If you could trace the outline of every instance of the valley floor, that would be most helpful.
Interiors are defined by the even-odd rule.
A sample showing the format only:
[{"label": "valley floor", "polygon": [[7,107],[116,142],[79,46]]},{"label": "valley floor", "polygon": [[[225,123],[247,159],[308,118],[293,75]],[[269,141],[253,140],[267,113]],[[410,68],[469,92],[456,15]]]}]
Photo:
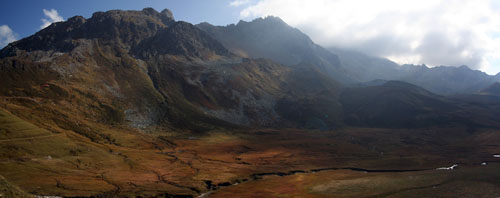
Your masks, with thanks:
[{"label": "valley floor", "polygon": [[[291,129],[279,129],[228,131],[213,131],[201,134],[192,133],[140,132],[121,132],[117,129],[101,128],[102,133],[109,134],[110,142],[97,142],[67,129],[32,124],[4,110],[0,110],[0,173],[11,186],[17,186],[27,193],[39,195],[77,196],[132,197],[138,196],[191,197],[395,197],[426,197],[430,196],[455,197],[500,197],[500,159],[492,156],[500,152],[500,133],[496,130],[484,129],[468,130],[460,128],[394,129],[360,128],[345,128],[332,131],[315,131]],[[459,164],[455,170],[435,170],[439,167],[448,167],[454,164]],[[8,191],[4,185],[0,190]]]},{"label": "valley floor", "polygon": [[281,177],[277,176],[270,176],[258,181],[254,181],[233,186],[215,192],[209,195],[214,198],[237,197],[245,198],[270,197],[292,197],[315,198],[329,198],[333,197],[344,198],[351,198],[367,197],[374,198],[381,197],[400,198],[419,197],[497,197],[500,195],[500,183],[498,179],[500,176],[500,165],[495,164],[482,167],[464,167],[451,171],[430,170],[414,172],[386,173],[378,173],[363,172],[348,170],[335,170],[313,173],[304,173]]}]

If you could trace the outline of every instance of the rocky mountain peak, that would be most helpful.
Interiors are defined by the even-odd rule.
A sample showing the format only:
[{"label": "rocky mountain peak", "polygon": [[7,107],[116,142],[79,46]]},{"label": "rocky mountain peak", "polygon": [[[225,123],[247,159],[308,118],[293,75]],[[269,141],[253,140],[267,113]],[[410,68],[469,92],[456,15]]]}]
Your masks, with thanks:
[{"label": "rocky mountain peak", "polygon": [[182,55],[188,57],[193,57],[205,59],[217,55],[227,56],[230,55],[229,51],[221,44],[216,40],[190,23],[180,21],[173,24],[168,28],[160,32],[153,37],[147,39],[131,51],[137,56],[142,58],[155,57],[155,56],[168,54],[175,55]]},{"label": "rocky mountain peak", "polygon": [[251,21],[246,21],[240,20],[237,24],[233,26],[228,26],[237,29],[241,31],[249,31],[253,32],[258,31],[263,31],[259,34],[265,34],[269,35],[269,33],[276,34],[281,34],[286,35],[291,34],[298,39],[306,41],[312,43],[308,36],[304,34],[297,29],[290,26],[281,19],[281,18],[273,16],[269,16],[262,18],[258,18]]},{"label": "rocky mountain peak", "polygon": [[466,65],[463,65],[459,66],[460,69],[465,70],[472,70]]},{"label": "rocky mountain peak", "polygon": [[160,12],[159,12],[154,9],[150,7],[146,8],[145,7],[142,11],[145,15],[152,16],[158,18],[160,18],[165,25],[166,23],[166,25],[174,21],[175,21],[173,14],[169,9],[165,9]]},{"label": "rocky mountain peak", "polygon": [[146,7],[148,8],[145,8],[141,11],[144,13],[148,15],[154,15],[159,14],[156,10],[150,7]]},{"label": "rocky mountain peak", "polygon": [[238,24],[238,25],[242,25],[250,23],[252,24],[271,25],[276,26],[276,25],[289,27],[292,28],[280,18],[275,16],[267,16],[263,18],[259,18],[252,20],[254,21],[248,22],[240,20]]},{"label": "rocky mountain peak", "polygon": [[66,21],[69,23],[74,24],[84,24],[87,20],[82,16],[74,16],[70,18]]},{"label": "rocky mountain peak", "polygon": [[173,20],[175,20],[173,15],[172,11],[168,9],[165,9],[161,11],[161,13],[162,15],[172,19]]},{"label": "rocky mountain peak", "polygon": [[142,41],[155,35],[160,31],[175,23],[172,12],[166,8],[161,13],[151,8],[146,8],[141,11],[127,10],[112,10],[104,12],[95,12],[89,20],[81,16],[70,17],[67,21],[55,23],[29,37],[25,38],[13,43],[0,51],[0,57],[12,56],[16,55],[19,50],[28,52],[37,50],[50,51],[69,52],[77,46],[74,41],[79,39],[98,40],[103,44],[112,45],[117,45],[122,48],[129,49],[137,45]]}]

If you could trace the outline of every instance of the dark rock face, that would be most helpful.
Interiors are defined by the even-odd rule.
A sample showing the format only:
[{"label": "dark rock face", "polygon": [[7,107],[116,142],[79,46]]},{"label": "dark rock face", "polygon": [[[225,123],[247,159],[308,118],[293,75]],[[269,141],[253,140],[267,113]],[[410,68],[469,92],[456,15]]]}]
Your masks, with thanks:
[{"label": "dark rock face", "polygon": [[397,81],[389,81],[383,84],[371,86],[348,88],[344,89],[340,97],[344,114],[344,120],[348,125],[405,128],[417,128],[435,126],[464,126],[469,128],[480,127],[500,127],[500,120],[492,115],[499,111],[500,99],[482,98],[477,95],[448,97],[437,95],[419,87],[405,82]]},{"label": "dark rock face", "polygon": [[341,100],[346,116],[346,122],[355,125],[361,125],[385,127],[417,127],[437,125],[441,123],[449,123],[449,119],[446,115],[446,112],[451,112],[457,108],[443,97],[431,93],[423,89],[407,83],[396,81],[390,81],[382,85],[357,88],[349,88],[344,91],[341,96]]},{"label": "dark rock face", "polygon": [[216,55],[225,56],[229,56],[230,54],[227,49],[214,39],[191,24],[184,22],[176,22],[170,27],[160,32],[156,35],[145,40],[132,50],[132,52],[143,58],[167,54],[178,55],[186,55],[191,57],[206,58]]}]

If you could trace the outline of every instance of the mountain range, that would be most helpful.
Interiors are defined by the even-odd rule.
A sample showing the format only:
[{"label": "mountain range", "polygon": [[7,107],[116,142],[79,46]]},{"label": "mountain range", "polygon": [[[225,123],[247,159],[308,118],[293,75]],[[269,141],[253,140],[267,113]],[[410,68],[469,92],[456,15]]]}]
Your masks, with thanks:
[{"label": "mountain range", "polygon": [[[377,126],[383,122],[365,120],[366,116],[394,122],[394,126],[423,126],[436,120],[456,120],[455,118],[442,119],[442,109],[450,98],[435,94],[474,94],[494,83],[496,77],[464,67],[433,67],[406,65],[401,66],[388,60],[339,49],[328,50],[316,44],[306,35],[276,17],[259,18],[251,22],[240,21],[237,25],[218,26],[202,23],[197,25],[175,20],[169,9],[158,12],[150,8],[139,11],[119,11],[98,12],[88,19],[77,16],[50,26],[33,35],[10,44],[0,51],[2,73],[1,94],[14,99],[22,105],[25,101],[17,101],[19,97],[40,97],[40,100],[56,101],[63,114],[71,114],[86,117],[96,122],[123,124],[142,129],[153,127],[162,127],[203,131],[218,126],[328,128],[340,127],[346,124]],[[408,116],[400,116],[395,112],[387,111],[382,103],[401,102],[399,113]],[[360,99],[373,98],[380,103],[369,104]],[[458,110],[465,105],[456,105],[445,112]],[[366,106],[363,111],[354,111],[352,107]],[[394,89],[395,80],[402,82]],[[469,120],[477,120],[472,113]],[[419,91],[414,85],[425,88]],[[372,111],[370,106],[380,110]],[[51,87],[41,87],[44,83]]]},{"label": "mountain range", "polygon": [[[90,18],[76,16],[53,24],[28,37],[11,43],[0,51],[0,193],[31,197],[20,189],[33,194],[81,197],[203,197],[219,189],[250,181],[257,183],[265,176],[291,176],[299,172],[303,176],[322,171],[341,171],[345,174],[367,175],[369,168],[378,173],[391,172],[387,167],[396,167],[395,173],[435,170],[435,165],[446,165],[452,160],[471,163],[491,157],[497,137],[491,130],[500,129],[500,78],[466,67],[428,67],[424,65],[399,65],[389,60],[343,49],[323,47],[315,43],[305,34],[276,17],[267,17],[225,26],[215,26],[208,23],[194,24],[175,20],[171,10],[156,11],[150,7],[139,11],[114,10],[94,13]],[[418,185],[410,190],[427,189]],[[425,172],[425,178],[437,174]],[[418,180],[415,185],[428,184]],[[485,176],[484,181],[493,180]]]}]

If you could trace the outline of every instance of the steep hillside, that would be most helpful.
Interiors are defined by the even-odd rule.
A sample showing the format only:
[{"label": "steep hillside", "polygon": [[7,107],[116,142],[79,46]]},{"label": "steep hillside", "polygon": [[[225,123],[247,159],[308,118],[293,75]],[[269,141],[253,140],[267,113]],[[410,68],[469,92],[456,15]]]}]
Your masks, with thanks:
[{"label": "steep hillside", "polygon": [[0,195],[1,193],[2,197],[9,198],[33,198],[34,196],[24,192],[16,186],[13,185],[8,182],[4,177],[0,176]]},{"label": "steep hillside", "polygon": [[347,88],[342,92],[340,99],[343,106],[345,122],[351,125],[366,126],[389,127],[405,128],[437,126],[449,126],[453,125],[471,127],[496,127],[500,126],[500,119],[493,115],[499,112],[498,99],[493,99],[497,102],[486,104],[477,102],[477,97],[445,97],[434,94],[426,90],[405,82],[395,81],[390,81],[381,85]]},{"label": "steep hillside", "polygon": [[229,51],[217,41],[202,31],[187,22],[176,22],[168,28],[159,32],[155,35],[143,41],[137,46],[132,49],[132,53],[141,58],[150,58],[156,56],[168,54],[173,55],[180,55],[188,57],[194,57],[204,59],[211,58],[216,55],[223,56],[230,56]]},{"label": "steep hillside", "polygon": [[406,74],[403,67],[402,67],[396,63],[389,60],[375,57],[372,57],[359,52],[352,51],[338,48],[329,48],[330,51],[338,56],[342,66],[347,74],[358,82],[366,82],[375,80],[379,79],[388,80],[395,80],[400,78]]},{"label": "steep hillside", "polygon": [[498,82],[496,82],[490,85],[490,86],[485,88],[480,91],[481,94],[492,95],[500,96],[500,83]]},{"label": "steep hillside", "polygon": [[356,125],[362,125],[386,127],[394,126],[399,127],[410,127],[430,125],[435,125],[439,122],[446,123],[449,119],[443,114],[448,111],[452,111],[455,107],[447,103],[445,99],[413,85],[407,83],[395,81],[390,81],[382,85],[357,88],[349,88],[343,91],[341,97],[341,101],[343,105],[346,116],[346,122]]}]

